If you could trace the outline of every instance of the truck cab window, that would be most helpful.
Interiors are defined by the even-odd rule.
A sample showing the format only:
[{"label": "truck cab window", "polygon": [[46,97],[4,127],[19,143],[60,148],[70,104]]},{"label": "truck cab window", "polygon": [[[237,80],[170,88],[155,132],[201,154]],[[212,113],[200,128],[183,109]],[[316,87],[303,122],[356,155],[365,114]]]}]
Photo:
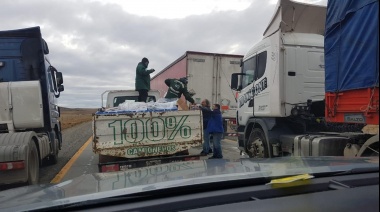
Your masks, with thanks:
[{"label": "truck cab window", "polygon": [[260,78],[264,75],[266,67],[267,59],[267,52],[265,51],[263,52],[259,54],[258,53],[257,66],[257,75],[256,73],[257,78],[254,79],[256,80]]},{"label": "truck cab window", "polygon": [[254,78],[254,70],[247,70],[243,80],[243,87],[245,87],[251,84],[252,82],[253,84]]},{"label": "truck cab window", "polygon": [[246,75],[242,75],[242,79],[241,80],[242,84],[242,88],[244,88],[250,84],[253,83],[255,74],[256,64],[256,56],[254,56],[243,63],[243,73]]}]

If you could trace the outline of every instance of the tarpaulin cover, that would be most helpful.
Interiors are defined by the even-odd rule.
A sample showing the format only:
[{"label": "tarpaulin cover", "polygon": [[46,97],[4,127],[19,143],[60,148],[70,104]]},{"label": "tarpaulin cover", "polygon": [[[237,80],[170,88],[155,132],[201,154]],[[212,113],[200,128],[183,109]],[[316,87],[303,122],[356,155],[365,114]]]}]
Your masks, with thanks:
[{"label": "tarpaulin cover", "polygon": [[378,15],[379,0],[328,0],[325,34],[325,70],[326,78],[325,80],[326,92],[333,92],[358,89],[378,86],[378,78],[379,68],[378,60],[379,54],[378,49],[379,45],[378,20]]}]

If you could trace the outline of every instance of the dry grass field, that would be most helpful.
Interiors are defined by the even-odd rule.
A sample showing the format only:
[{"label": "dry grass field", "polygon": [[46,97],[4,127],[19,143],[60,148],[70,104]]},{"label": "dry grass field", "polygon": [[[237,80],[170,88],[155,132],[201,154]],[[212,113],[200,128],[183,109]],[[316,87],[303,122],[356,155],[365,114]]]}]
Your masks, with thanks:
[{"label": "dry grass field", "polygon": [[97,110],[98,109],[84,108],[66,108],[62,107],[60,108],[61,112],[61,116],[60,118],[62,130],[75,126],[75,125],[90,121],[92,120],[92,114],[96,112]]}]

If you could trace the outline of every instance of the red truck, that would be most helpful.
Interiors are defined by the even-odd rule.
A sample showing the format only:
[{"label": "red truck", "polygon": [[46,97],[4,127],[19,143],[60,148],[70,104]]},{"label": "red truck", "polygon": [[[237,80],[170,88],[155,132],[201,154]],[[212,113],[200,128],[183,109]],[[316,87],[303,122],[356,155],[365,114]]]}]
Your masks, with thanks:
[{"label": "red truck", "polygon": [[[361,1],[328,1],[326,23],[325,48],[325,70],[326,80],[325,85],[326,91],[325,98],[326,102],[325,111],[325,117],[327,122],[334,123],[354,123],[372,125],[378,129],[379,121],[379,34],[379,27],[378,18],[373,18],[378,16],[379,0],[365,0]],[[378,144],[379,138],[378,134],[364,142],[362,149],[357,153],[359,156],[378,153]]]}]

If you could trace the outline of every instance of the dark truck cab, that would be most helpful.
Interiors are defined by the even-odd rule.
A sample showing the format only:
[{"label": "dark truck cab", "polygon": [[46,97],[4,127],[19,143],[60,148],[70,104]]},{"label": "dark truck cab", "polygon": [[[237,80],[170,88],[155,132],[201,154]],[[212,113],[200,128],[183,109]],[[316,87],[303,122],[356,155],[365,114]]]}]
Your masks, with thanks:
[{"label": "dark truck cab", "polygon": [[55,164],[58,159],[58,153],[62,143],[61,125],[59,120],[60,114],[59,108],[57,104],[57,100],[64,89],[62,73],[52,66],[47,56],[49,53],[48,45],[42,37],[39,26],[30,28],[20,29],[0,32],[0,176],[0,184],[7,184],[25,182],[29,184],[34,184],[38,183],[39,173],[39,168],[45,161]]}]

